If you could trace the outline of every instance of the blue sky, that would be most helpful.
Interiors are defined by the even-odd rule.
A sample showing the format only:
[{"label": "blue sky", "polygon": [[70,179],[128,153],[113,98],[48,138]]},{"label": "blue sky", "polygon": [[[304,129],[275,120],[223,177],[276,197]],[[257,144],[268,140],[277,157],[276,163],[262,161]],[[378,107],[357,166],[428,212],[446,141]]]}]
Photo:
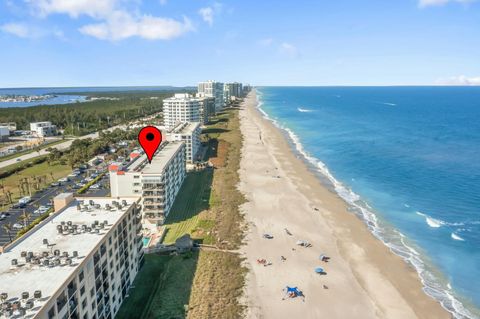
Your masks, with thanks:
[{"label": "blue sky", "polygon": [[480,0],[342,0],[278,1],[130,0],[0,0],[0,87],[51,86],[183,85],[191,85],[206,79],[249,82],[255,85],[418,85],[447,84],[480,85]]}]

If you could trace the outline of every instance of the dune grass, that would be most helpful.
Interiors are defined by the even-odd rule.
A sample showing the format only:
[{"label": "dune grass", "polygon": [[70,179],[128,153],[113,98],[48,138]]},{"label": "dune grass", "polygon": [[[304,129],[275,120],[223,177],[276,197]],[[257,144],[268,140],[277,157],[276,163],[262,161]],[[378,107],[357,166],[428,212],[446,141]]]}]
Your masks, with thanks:
[{"label": "dune grass", "polygon": [[236,251],[228,251],[239,248],[242,238],[242,218],[238,206],[246,200],[237,188],[242,138],[239,128],[238,109],[229,109],[216,116],[202,135],[202,139],[209,147],[207,155],[216,168],[198,172],[190,172],[179,193],[166,221],[167,233],[163,243],[171,243],[184,234],[189,233],[195,239],[202,243],[215,245],[220,249],[203,249],[185,256],[166,256],[146,255],[146,262],[135,282],[136,288],[130,292],[130,297],[124,302],[117,318],[158,318],[221,319],[242,318],[244,308],[239,301],[244,284],[246,270],[242,265],[242,259]]}]

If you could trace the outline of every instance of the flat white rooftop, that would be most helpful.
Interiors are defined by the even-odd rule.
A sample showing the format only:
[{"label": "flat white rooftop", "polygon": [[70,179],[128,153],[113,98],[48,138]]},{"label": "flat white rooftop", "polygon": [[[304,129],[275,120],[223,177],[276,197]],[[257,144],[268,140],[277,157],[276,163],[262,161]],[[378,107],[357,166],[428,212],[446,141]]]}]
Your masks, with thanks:
[{"label": "flat white rooftop", "polygon": [[192,134],[194,130],[198,128],[200,125],[200,123],[198,122],[183,122],[178,124],[171,130],[170,134],[178,134],[187,135]]},{"label": "flat white rooftop", "polygon": [[[86,205],[82,205],[82,211],[77,210],[80,199],[76,199],[65,208],[47,219],[43,225],[37,227],[17,242],[12,244],[0,257],[0,293],[8,293],[7,301],[16,298],[20,299],[22,292],[29,292],[31,299],[35,290],[40,290],[43,298],[35,301],[33,310],[27,311],[27,316],[31,317],[41,309],[58,291],[77,270],[90,254],[117,222],[119,222],[126,212],[138,198],[81,198]],[[57,227],[70,221],[74,225],[78,225],[79,234],[59,234]],[[100,223],[107,222],[106,226],[100,229],[98,233],[81,230],[81,225],[91,226],[96,221]],[[26,262],[26,258],[21,256],[22,252],[32,252],[34,257],[40,257],[40,264],[35,264],[31,262]],[[60,265],[53,266],[54,260],[58,257],[53,254],[55,250],[60,250]],[[66,257],[62,257],[63,252],[68,252],[72,262],[71,266],[66,264]],[[119,209],[113,205],[111,201],[117,201],[120,205],[124,199],[127,204]],[[71,258],[74,251],[78,252],[78,258]],[[50,265],[45,267],[43,264],[44,260],[48,260]],[[14,259],[18,261],[18,266],[11,265]],[[42,243],[44,239],[48,239],[48,246]],[[48,257],[41,257],[44,252],[48,252]],[[112,209],[106,210],[106,204],[110,205]],[[89,200],[93,200],[94,205],[89,205]],[[95,203],[101,207],[95,207]]]},{"label": "flat white rooftop", "polygon": [[127,173],[135,172],[145,174],[162,174],[169,161],[173,158],[174,155],[179,149],[182,146],[183,142],[179,141],[166,141],[161,143],[159,149],[154,156],[151,163],[148,163],[146,154],[141,155],[136,158],[129,164],[123,169]]}]

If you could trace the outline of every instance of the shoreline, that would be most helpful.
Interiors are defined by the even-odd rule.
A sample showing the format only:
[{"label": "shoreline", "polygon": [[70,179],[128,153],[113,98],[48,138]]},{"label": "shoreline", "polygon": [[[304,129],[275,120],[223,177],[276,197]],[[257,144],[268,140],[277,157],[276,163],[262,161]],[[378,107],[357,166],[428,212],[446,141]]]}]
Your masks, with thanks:
[{"label": "shoreline", "polygon": [[[254,91],[246,99],[240,112],[241,128],[244,140],[240,170],[240,189],[249,201],[241,207],[250,228],[246,236],[246,245],[241,249],[245,254],[250,271],[247,276],[246,301],[248,306],[247,317],[256,318],[281,318],[297,314],[310,318],[326,315],[332,318],[363,317],[370,318],[450,318],[451,314],[441,307],[439,302],[426,295],[417,272],[373,235],[357,216],[348,211],[347,203],[328,189],[308,167],[304,160],[294,153],[285,136],[272,122],[262,116],[258,108]],[[297,299],[281,300],[286,285],[298,286],[305,294],[305,302]],[[307,240],[314,245],[310,248],[297,247],[294,242],[299,239]],[[256,265],[257,258],[264,258],[273,264],[267,267]],[[324,267],[328,275],[322,277],[314,273],[314,267]],[[329,263],[320,262],[318,255],[325,253],[332,258]],[[269,240],[261,238],[264,232],[273,234],[274,239]],[[287,236],[283,228],[288,228],[293,236]],[[280,261],[280,256],[286,256],[286,261]]]}]

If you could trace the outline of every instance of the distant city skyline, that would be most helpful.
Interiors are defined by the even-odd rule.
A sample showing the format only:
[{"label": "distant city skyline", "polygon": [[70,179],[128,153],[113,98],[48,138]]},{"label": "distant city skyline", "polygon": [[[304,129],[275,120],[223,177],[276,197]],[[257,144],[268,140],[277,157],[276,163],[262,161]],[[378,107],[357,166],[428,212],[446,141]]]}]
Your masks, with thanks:
[{"label": "distant city skyline", "polygon": [[237,81],[260,85],[480,85],[480,0],[463,0],[343,1],[286,1],[278,2],[232,1],[209,1],[183,2],[168,0],[143,1],[137,0],[34,0],[24,1],[0,0],[0,87],[164,86],[193,86],[198,82],[211,79],[223,82]]}]

